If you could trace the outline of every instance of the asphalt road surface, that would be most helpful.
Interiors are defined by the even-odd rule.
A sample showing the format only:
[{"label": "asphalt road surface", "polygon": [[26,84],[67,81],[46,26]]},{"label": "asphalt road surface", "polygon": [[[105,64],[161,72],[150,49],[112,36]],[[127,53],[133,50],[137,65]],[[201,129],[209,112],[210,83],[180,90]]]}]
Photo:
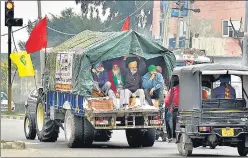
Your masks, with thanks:
[{"label": "asphalt road surface", "polygon": [[[64,134],[63,130],[61,130],[58,141],[54,143],[48,143],[40,142],[36,139],[31,141],[26,139],[24,135],[23,120],[1,119],[1,140],[14,140],[25,141],[27,149],[23,150],[3,149],[1,151],[1,156],[4,157],[181,157],[178,153],[177,148],[175,143],[171,143],[163,142],[159,141],[155,142],[154,146],[149,148],[143,148],[133,149],[128,146],[125,135],[125,131],[114,131],[112,139],[108,142],[100,143],[94,143],[91,148],[78,148],[74,149],[68,148],[65,142]],[[218,147],[217,145],[216,149],[212,149],[200,147],[193,150],[193,157],[201,157],[205,156],[214,157],[228,157],[226,156],[238,157],[237,149],[228,147]]]}]

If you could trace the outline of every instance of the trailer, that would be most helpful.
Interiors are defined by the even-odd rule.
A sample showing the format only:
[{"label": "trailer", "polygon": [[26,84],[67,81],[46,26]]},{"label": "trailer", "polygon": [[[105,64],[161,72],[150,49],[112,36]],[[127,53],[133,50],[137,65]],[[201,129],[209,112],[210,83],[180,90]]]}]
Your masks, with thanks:
[{"label": "trailer", "polygon": [[46,67],[43,80],[43,88],[38,89],[38,96],[36,108],[36,112],[33,119],[35,123],[35,129],[30,129],[36,131],[39,140],[45,142],[53,142],[57,141],[60,127],[65,130],[65,137],[68,147],[72,148],[77,147],[86,147],[91,145],[95,141],[107,141],[111,138],[112,130],[125,130],[128,143],[130,147],[152,147],[154,143],[155,139],[156,128],[160,128],[164,123],[164,118],[160,117],[161,111],[158,107],[157,100],[153,98],[154,107],[149,106],[143,107],[139,107],[139,98],[133,98],[136,104],[132,105],[128,105],[128,109],[114,109],[113,100],[107,96],[101,97],[94,97],[90,94],[92,93],[93,80],[91,72],[91,65],[100,62],[106,62],[107,67],[109,61],[120,58],[124,56],[137,56],[141,57],[147,61],[154,61],[163,60],[164,67],[167,75],[171,75],[175,61],[175,56],[169,50],[138,33],[134,31],[112,32],[93,32],[87,30],[66,41],[60,45],[52,49],[51,53],[47,53]]}]

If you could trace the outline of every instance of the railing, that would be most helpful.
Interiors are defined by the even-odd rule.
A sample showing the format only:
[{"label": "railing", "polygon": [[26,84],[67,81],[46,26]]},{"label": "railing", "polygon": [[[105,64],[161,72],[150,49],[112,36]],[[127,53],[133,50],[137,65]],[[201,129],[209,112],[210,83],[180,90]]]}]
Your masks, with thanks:
[{"label": "railing", "polygon": [[225,110],[232,109],[244,109],[246,106],[246,101],[243,99],[206,99],[208,100],[203,100],[202,103],[202,108],[205,109],[227,109]]}]

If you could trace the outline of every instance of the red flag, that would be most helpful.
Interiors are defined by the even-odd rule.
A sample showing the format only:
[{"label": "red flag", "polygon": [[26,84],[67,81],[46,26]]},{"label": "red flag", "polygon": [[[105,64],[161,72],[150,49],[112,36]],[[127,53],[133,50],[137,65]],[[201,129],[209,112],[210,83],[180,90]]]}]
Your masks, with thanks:
[{"label": "red flag", "polygon": [[38,23],[32,31],[28,40],[26,43],[26,50],[28,54],[30,54],[38,51],[42,49],[47,47],[47,18],[45,17]]},{"label": "red flag", "polygon": [[128,16],[125,21],[122,27],[121,31],[126,31],[130,29],[130,16]]}]

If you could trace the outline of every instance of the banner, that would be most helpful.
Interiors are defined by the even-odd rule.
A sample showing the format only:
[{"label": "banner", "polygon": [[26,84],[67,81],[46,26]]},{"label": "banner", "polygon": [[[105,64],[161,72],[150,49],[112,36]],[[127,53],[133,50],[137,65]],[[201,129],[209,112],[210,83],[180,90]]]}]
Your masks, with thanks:
[{"label": "banner", "polygon": [[56,63],[55,80],[56,90],[69,91],[73,90],[72,89],[72,68],[73,54],[71,53],[58,53],[56,59]]}]

